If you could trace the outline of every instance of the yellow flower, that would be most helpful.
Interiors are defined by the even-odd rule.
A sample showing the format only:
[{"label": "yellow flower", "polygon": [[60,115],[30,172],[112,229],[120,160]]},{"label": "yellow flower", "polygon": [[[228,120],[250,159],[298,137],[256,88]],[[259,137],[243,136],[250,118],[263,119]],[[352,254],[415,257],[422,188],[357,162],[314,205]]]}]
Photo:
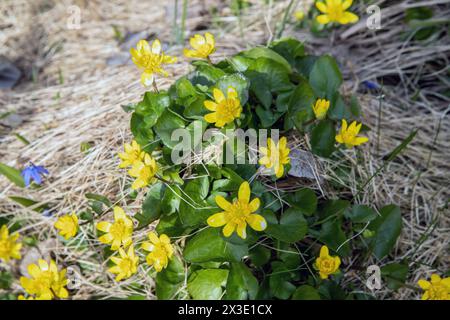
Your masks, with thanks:
[{"label": "yellow flower", "polygon": [[320,120],[324,119],[330,106],[330,101],[329,101],[325,99],[318,99],[313,107],[313,110],[315,115],[318,120]]},{"label": "yellow flower", "polygon": [[320,252],[320,256],[316,259],[315,264],[315,268],[320,271],[319,272],[321,279],[327,279],[329,275],[333,274],[337,272],[341,263],[340,257],[336,256],[334,257],[329,255],[329,250],[327,246],[322,246]]},{"label": "yellow flower", "polygon": [[197,34],[190,38],[190,44],[193,50],[188,49],[184,49],[184,55],[189,58],[194,58],[207,59],[211,54],[215,52],[215,41],[214,37],[211,33],[207,32],[204,36]]},{"label": "yellow flower", "polygon": [[54,225],[55,228],[60,230],[59,233],[62,236],[67,240],[68,240],[76,235],[78,231],[78,219],[74,212],[70,215],[66,215],[59,218]]},{"label": "yellow flower", "polygon": [[178,60],[176,57],[169,56],[164,54],[161,50],[161,42],[157,39],[153,41],[151,48],[147,40],[140,40],[137,44],[136,49],[131,47],[130,51],[134,64],[143,71],[141,78],[141,83],[145,86],[151,85],[154,81],[154,74],[158,73],[166,77],[168,74],[162,67],[163,64],[167,64],[174,63]]},{"label": "yellow flower", "polygon": [[146,260],[149,265],[154,267],[157,272],[159,272],[163,269],[167,267],[169,260],[173,255],[174,250],[167,235],[163,234],[158,238],[155,232],[151,232],[147,235],[150,241],[147,241],[142,244],[142,249],[151,252],[147,255]]},{"label": "yellow flower", "polygon": [[348,126],[347,122],[344,118],[342,121],[342,125],[339,133],[335,138],[336,141],[341,144],[345,144],[347,148],[350,148],[365,143],[369,140],[367,137],[361,137],[357,136],[361,128],[362,124],[357,124],[356,120],[349,125],[351,126]]},{"label": "yellow flower", "polygon": [[325,24],[335,22],[342,24],[355,23],[360,19],[356,14],[346,11],[352,4],[352,0],[326,0],[325,3],[321,2],[320,1],[316,2],[316,6],[323,14],[319,15],[316,19],[319,24]]},{"label": "yellow flower", "polygon": [[222,127],[227,124],[232,122],[241,115],[242,109],[238,95],[236,89],[232,87],[228,87],[226,99],[224,93],[220,89],[214,88],[213,91],[214,101],[208,100],[204,101],[204,106],[209,110],[214,112],[208,114],[204,116],[205,121],[209,123],[215,123],[216,127]]},{"label": "yellow flower", "polygon": [[236,230],[238,235],[245,240],[246,236],[246,229],[248,223],[251,228],[257,231],[262,231],[266,229],[267,225],[265,218],[258,214],[254,214],[253,212],[257,211],[260,205],[260,198],[255,198],[250,203],[250,196],[251,190],[248,182],[244,181],[240,186],[238,193],[238,199],[234,199],[233,203],[228,202],[225,198],[219,195],[215,197],[215,201],[220,208],[224,210],[209,217],[207,220],[208,225],[212,227],[219,227],[224,226],[223,231],[224,236],[229,237]]},{"label": "yellow flower", "polygon": [[290,150],[287,146],[287,141],[286,137],[282,137],[277,144],[270,138],[268,138],[267,143],[267,147],[260,147],[260,151],[264,156],[259,160],[259,164],[264,166],[268,169],[273,168],[275,174],[278,179],[284,174],[284,165],[290,163],[290,160],[289,156]]},{"label": "yellow flower", "polygon": [[26,297],[23,295],[19,295],[17,298],[17,300],[35,300],[35,298],[31,296]]},{"label": "yellow flower", "polygon": [[107,270],[110,272],[117,275],[115,279],[117,281],[121,281],[122,279],[126,279],[130,277],[137,272],[138,262],[139,264],[139,258],[135,254],[133,245],[131,245],[126,253],[123,248],[119,248],[119,253],[120,257],[111,257],[111,261],[115,263],[116,265]]},{"label": "yellow flower", "polygon": [[97,223],[97,229],[101,231],[106,233],[99,238],[99,241],[105,244],[111,244],[111,250],[118,250],[122,243],[124,247],[128,247],[132,242],[133,223],[131,219],[127,217],[123,209],[117,206],[114,209],[114,223],[104,221]]},{"label": "yellow flower", "polygon": [[17,233],[10,236],[9,231],[6,225],[3,225],[0,229],[0,258],[6,262],[8,262],[11,258],[16,259],[21,259],[20,251],[22,244],[17,242],[18,237],[19,239],[19,234]]},{"label": "yellow flower", "polygon": [[158,168],[156,161],[150,155],[146,153],[143,161],[136,162],[128,172],[132,177],[136,178],[131,187],[134,190],[144,187],[154,182],[156,178],[155,178]]},{"label": "yellow flower", "polygon": [[422,300],[450,300],[450,277],[442,279],[439,275],[435,274],[431,274],[431,282],[424,279],[420,279],[417,284],[425,291],[422,296]]},{"label": "yellow flower", "polygon": [[299,10],[298,10],[294,12],[294,17],[296,21],[301,21],[303,20],[305,15],[303,11]]},{"label": "yellow flower", "polygon": [[138,162],[142,162],[144,159],[145,152],[141,150],[140,145],[134,140],[129,144],[124,144],[124,152],[118,154],[119,158],[122,160],[120,164],[119,165],[120,168],[125,168],[129,166],[133,166],[134,164]]},{"label": "yellow flower", "polygon": [[22,286],[29,295],[34,295],[37,300],[50,300],[56,297],[64,299],[68,297],[68,292],[65,287],[68,282],[66,275],[66,269],[59,271],[55,262],[52,259],[49,264],[45,260],[39,259],[37,264],[32,264],[28,266],[28,272],[31,278],[21,277],[20,280]]}]

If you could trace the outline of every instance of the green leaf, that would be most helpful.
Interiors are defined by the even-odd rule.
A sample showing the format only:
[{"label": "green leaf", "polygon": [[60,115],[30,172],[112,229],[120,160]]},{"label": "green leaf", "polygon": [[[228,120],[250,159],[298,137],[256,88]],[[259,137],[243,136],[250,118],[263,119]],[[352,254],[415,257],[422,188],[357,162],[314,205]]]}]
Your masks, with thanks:
[{"label": "green leaf", "polygon": [[147,128],[153,127],[157,122],[159,118],[166,109],[170,107],[171,101],[169,96],[167,92],[161,92],[157,93],[149,91],[145,93],[144,98],[141,102],[137,104],[136,109],[136,113],[142,116]]},{"label": "green leaf", "polygon": [[185,128],[185,121],[177,114],[173,111],[169,109],[165,109],[165,110],[159,118],[154,128],[155,132],[161,139],[165,146],[171,149],[178,144],[178,141],[173,141],[171,137],[174,130],[180,128]]},{"label": "green leaf", "polygon": [[417,132],[417,130],[413,130],[406,139],[403,140],[401,144],[397,146],[394,150],[385,157],[385,161],[389,162],[396,158],[409,144],[414,138],[416,136]]},{"label": "green leaf", "polygon": [[233,87],[237,91],[240,101],[241,105],[243,105],[247,102],[248,98],[248,90],[250,85],[248,80],[243,74],[240,73],[230,74],[224,76],[219,79],[216,85],[226,96],[229,87]]},{"label": "green leaf", "polygon": [[179,209],[181,193],[180,189],[176,187],[170,187],[172,188],[167,187],[165,190],[164,195],[161,201],[161,208],[162,212],[166,214],[170,214],[174,213]]},{"label": "green leaf", "polygon": [[251,71],[258,72],[265,75],[265,77],[267,80],[267,84],[271,91],[274,92],[285,91],[291,89],[293,86],[289,79],[289,72],[279,63],[267,58],[259,58],[254,61],[247,71],[244,73],[246,74]]},{"label": "green leaf", "polygon": [[378,216],[376,212],[376,211],[365,205],[354,205],[351,210],[346,211],[346,217],[352,220],[352,222],[357,223],[366,223],[373,220],[374,219]]},{"label": "green leaf", "polygon": [[220,236],[221,228],[208,228],[203,230],[187,241],[183,254],[186,261],[194,263],[200,263],[212,261],[233,261],[237,262],[241,260],[243,256],[248,255],[248,246],[244,244],[234,244],[226,241]]},{"label": "green leaf", "polygon": [[335,149],[335,128],[333,122],[329,120],[323,120],[317,125],[313,128],[311,138],[312,152],[317,155],[323,157],[328,157],[332,154]]},{"label": "green leaf", "polygon": [[271,255],[271,251],[265,247],[261,246],[263,245],[259,245],[250,250],[250,258],[251,262],[257,267],[260,267],[267,263],[270,259]]},{"label": "green leaf", "polygon": [[287,73],[291,73],[292,71],[291,66],[288,61],[279,54],[276,52],[266,47],[258,47],[242,52],[241,54],[247,57],[252,58],[256,60],[261,58],[274,61],[278,64],[283,67],[284,71]]},{"label": "green leaf", "polygon": [[228,275],[228,270],[218,269],[203,269],[194,272],[189,278],[187,286],[188,291],[194,300],[219,300],[222,296],[223,292],[223,288],[226,284],[226,282]]},{"label": "green leaf", "polygon": [[149,144],[154,140],[154,135],[151,127],[146,124],[144,120],[144,117],[135,112],[131,115],[130,124],[130,128],[133,135],[138,144],[142,146],[145,151],[149,152],[153,150],[156,146],[156,144]]},{"label": "green leaf", "polygon": [[6,271],[0,271],[0,289],[1,289],[5,290],[10,288],[14,280],[14,278],[12,274]]},{"label": "green leaf", "polygon": [[202,176],[204,177],[197,178],[190,181],[185,185],[181,194],[182,198],[180,201],[179,210],[179,215],[182,222],[187,226],[195,226],[206,223],[206,219],[217,210],[215,207],[211,207],[205,200],[209,193],[209,182],[208,177]]},{"label": "green leaf", "polygon": [[408,273],[408,265],[400,263],[391,263],[381,267],[381,274],[387,283],[388,288],[392,290],[396,290],[403,286],[404,286]]},{"label": "green leaf", "polygon": [[373,220],[369,226],[369,229],[375,231],[375,236],[371,240],[371,249],[376,257],[380,259],[388,255],[391,250],[394,246],[401,232],[402,224],[402,220],[400,210],[398,206],[394,205],[390,205],[383,207],[380,211],[380,215],[377,219]]},{"label": "green leaf", "polygon": [[315,101],[315,96],[313,91],[310,85],[306,80],[302,79],[291,95],[290,100],[288,106],[288,116],[285,118],[289,118],[294,124],[298,130],[304,130],[304,123],[311,120],[315,117],[312,107]]},{"label": "green leaf", "polygon": [[292,296],[292,300],[320,300],[320,296],[317,290],[313,287],[309,285],[303,285],[298,287]]},{"label": "green leaf", "polygon": [[258,282],[252,273],[244,263],[241,262],[237,263],[231,263],[226,288],[226,299],[231,300],[240,300],[255,299],[256,295],[258,291]]},{"label": "green leaf", "polygon": [[199,85],[197,84],[209,86],[216,84],[218,80],[227,74],[221,69],[215,67],[204,61],[199,60],[192,63],[196,68],[194,72],[189,75],[189,80],[195,85]]},{"label": "green leaf", "polygon": [[316,60],[309,76],[309,81],[317,97],[326,98],[327,96],[329,100],[333,95],[336,90],[337,91],[342,83],[342,76],[337,64],[334,58],[330,56],[326,55],[322,56]]},{"label": "green leaf", "polygon": [[285,113],[283,112],[272,112],[270,109],[268,110],[260,106],[257,106],[256,110],[255,110],[257,115],[261,122],[261,126],[264,128],[269,128]]},{"label": "green leaf", "polygon": [[300,210],[303,214],[307,215],[311,215],[316,211],[317,207],[317,197],[314,191],[308,188],[305,188],[290,194],[287,199],[290,205]]},{"label": "green leaf", "polygon": [[4,175],[7,178],[12,182],[19,187],[24,188],[25,184],[22,176],[20,171],[14,168],[2,163],[0,163],[0,174]]},{"label": "green leaf", "polygon": [[[350,253],[350,249],[349,242],[346,242],[347,238],[344,232],[341,227],[341,219],[336,219],[325,222],[322,226],[319,237],[319,240],[328,246],[332,250],[336,252],[341,256],[346,256]],[[338,248],[340,248],[338,252]]]},{"label": "green leaf", "polygon": [[304,238],[308,230],[308,225],[300,210],[295,208],[290,208],[283,213],[282,213],[280,221],[278,222],[276,217],[271,211],[267,211],[263,214],[267,221],[268,225],[265,231],[268,235],[272,236],[279,240],[290,243],[296,242]]},{"label": "green leaf", "polygon": [[161,182],[157,182],[150,187],[147,193],[144,201],[142,205],[142,212],[135,215],[134,217],[139,223],[138,229],[144,227],[148,225],[159,218],[161,213],[161,200],[164,194],[164,184]]},{"label": "green leaf", "polygon": [[185,275],[185,271],[182,262],[175,256],[170,259],[167,267],[157,274],[155,279],[156,285],[156,294],[159,300],[170,300],[175,298],[177,292],[184,283]]},{"label": "green leaf", "polygon": [[[19,204],[25,207],[28,207],[35,206],[38,202],[34,200],[28,198],[17,196],[9,196],[10,199]],[[47,204],[43,204],[35,208],[32,210],[40,213],[49,208]]]},{"label": "green leaf", "polygon": [[159,220],[157,227],[156,225],[156,230],[158,234],[166,234],[170,237],[177,237],[181,236],[185,234],[187,228],[183,225],[178,215],[178,214],[173,213],[175,214],[167,215],[162,215]]},{"label": "green leaf", "polygon": [[108,198],[104,196],[98,194],[90,193],[86,193],[85,196],[87,199],[97,201],[102,203],[108,207],[108,208],[112,207],[112,204]]},{"label": "green leaf", "polygon": [[271,106],[273,98],[270,88],[267,82],[267,77],[262,73],[251,70],[246,72],[246,76],[250,79],[250,89],[255,95],[264,107],[265,109],[269,109]]},{"label": "green leaf", "polygon": [[295,66],[296,64],[297,58],[303,57],[305,55],[303,42],[302,43],[296,39],[292,38],[285,38],[280,40],[272,42],[270,48],[282,56],[288,61],[290,65]]},{"label": "green leaf", "polygon": [[332,97],[330,101],[330,107],[327,114],[329,118],[334,120],[349,119],[353,116],[349,108],[345,105],[344,101],[339,93],[340,92],[335,92]]},{"label": "green leaf", "polygon": [[272,293],[276,298],[281,299],[288,299],[292,294],[295,291],[296,287],[289,281],[291,277],[289,272],[282,262],[276,261],[272,263],[272,267],[273,271],[269,279],[269,283],[270,289]]}]

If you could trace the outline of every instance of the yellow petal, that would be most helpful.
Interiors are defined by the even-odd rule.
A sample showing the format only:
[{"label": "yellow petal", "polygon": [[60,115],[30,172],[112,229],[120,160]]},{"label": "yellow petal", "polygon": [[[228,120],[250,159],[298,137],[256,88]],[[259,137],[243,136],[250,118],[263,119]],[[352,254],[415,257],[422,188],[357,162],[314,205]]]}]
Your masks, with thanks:
[{"label": "yellow petal", "polygon": [[339,20],[338,22],[342,24],[354,23],[358,21],[359,19],[359,18],[356,14],[349,12],[345,12]]},{"label": "yellow petal", "polygon": [[348,125],[346,120],[344,119],[342,119],[341,132],[346,132],[347,130]]},{"label": "yellow petal", "polygon": [[164,243],[165,244],[170,244],[170,239],[166,234],[162,234],[160,237],[160,242]]},{"label": "yellow petal", "polygon": [[320,252],[320,256],[321,258],[325,258],[329,257],[329,251],[328,247],[324,245],[324,246],[321,247]]},{"label": "yellow petal", "polygon": [[114,239],[112,235],[108,233],[109,234],[106,234],[100,237],[99,238],[98,240],[102,243],[107,244],[111,243],[113,240]]},{"label": "yellow petal", "polygon": [[284,166],[282,164],[278,164],[276,168],[275,169],[275,174],[277,178],[279,178],[283,176],[284,172]]},{"label": "yellow petal", "polygon": [[217,205],[221,208],[226,211],[230,209],[231,207],[231,203],[229,202],[223,197],[219,195],[218,194],[215,198],[215,201]]},{"label": "yellow petal", "polygon": [[316,2],[316,5],[317,9],[323,13],[327,13],[327,6],[322,2]]},{"label": "yellow petal", "polygon": [[230,237],[231,235],[234,231],[236,227],[236,224],[232,222],[228,222],[223,229],[223,233],[225,237]]},{"label": "yellow petal", "polygon": [[215,112],[211,113],[210,113],[204,116],[205,121],[209,123],[213,123],[217,122],[217,113]]},{"label": "yellow petal", "polygon": [[423,279],[421,279],[418,281],[418,285],[424,290],[428,290],[431,286],[431,283],[430,282]]},{"label": "yellow petal", "polygon": [[211,33],[207,32],[205,34],[205,38],[207,45],[208,43],[211,47],[215,47],[215,41],[214,37]]},{"label": "yellow petal", "polygon": [[99,222],[96,227],[98,231],[99,230],[103,232],[109,232],[112,225],[110,222],[102,221],[103,222]]},{"label": "yellow petal", "polygon": [[245,181],[240,185],[238,193],[238,199],[244,203],[249,203],[250,199],[250,187],[248,182],[246,181]]},{"label": "yellow petal", "polygon": [[241,239],[246,239],[247,235],[246,232],[246,228],[247,224],[244,222],[237,225],[237,230],[236,230],[239,237],[243,238]]},{"label": "yellow petal", "polygon": [[207,224],[212,227],[220,227],[226,224],[227,222],[225,212],[220,212],[210,216],[207,220]]},{"label": "yellow petal", "polygon": [[251,212],[254,212],[258,210],[260,206],[260,199],[258,198],[253,199],[249,204],[249,207]]},{"label": "yellow petal", "polygon": [[330,19],[328,15],[320,15],[316,17],[317,22],[321,24],[326,24],[330,22]]},{"label": "yellow petal", "polygon": [[151,50],[153,54],[158,54],[158,56],[161,52],[161,44],[159,40],[157,39],[155,39],[152,44],[152,48]]},{"label": "yellow petal", "polygon": [[347,10],[352,4],[352,0],[344,0],[342,4],[342,6],[343,10]]},{"label": "yellow petal", "polygon": [[150,232],[148,235],[148,237],[151,242],[151,243],[156,244],[160,243],[160,239],[158,237],[155,232]]},{"label": "yellow petal", "polygon": [[256,214],[251,214],[247,219],[247,221],[251,228],[257,231],[262,231],[266,229],[267,227],[267,223],[265,219],[265,218],[260,215]]},{"label": "yellow petal", "polygon": [[116,221],[125,219],[126,217],[126,215],[124,211],[121,207],[117,206],[115,206],[114,209],[114,218]]},{"label": "yellow petal", "polygon": [[143,72],[141,76],[141,84],[145,86],[151,86],[154,81],[154,78],[153,73]]},{"label": "yellow petal", "polygon": [[355,146],[360,145],[367,142],[369,139],[366,137],[356,137],[353,142],[353,143]]},{"label": "yellow petal", "polygon": [[217,107],[217,103],[214,102],[210,100],[206,100],[205,102],[204,100],[204,104],[205,108],[211,111],[216,111]]},{"label": "yellow petal", "polygon": [[147,41],[145,40],[140,40],[137,44],[137,50],[140,51],[148,51],[146,52],[150,51],[150,47]]},{"label": "yellow petal", "polygon": [[230,99],[237,99],[238,95],[236,89],[232,87],[228,87],[227,92],[227,98]]},{"label": "yellow petal", "polygon": [[223,102],[225,99],[225,97],[223,93],[220,89],[216,88],[213,89],[213,94],[214,98],[217,103]]}]

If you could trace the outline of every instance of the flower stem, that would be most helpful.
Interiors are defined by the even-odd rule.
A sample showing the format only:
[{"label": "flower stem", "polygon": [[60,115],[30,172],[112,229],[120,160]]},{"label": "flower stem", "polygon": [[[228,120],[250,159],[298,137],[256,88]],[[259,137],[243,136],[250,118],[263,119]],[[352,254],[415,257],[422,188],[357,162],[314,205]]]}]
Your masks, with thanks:
[{"label": "flower stem", "polygon": [[153,80],[152,84],[153,88],[156,93],[159,93],[159,91],[155,80]]}]

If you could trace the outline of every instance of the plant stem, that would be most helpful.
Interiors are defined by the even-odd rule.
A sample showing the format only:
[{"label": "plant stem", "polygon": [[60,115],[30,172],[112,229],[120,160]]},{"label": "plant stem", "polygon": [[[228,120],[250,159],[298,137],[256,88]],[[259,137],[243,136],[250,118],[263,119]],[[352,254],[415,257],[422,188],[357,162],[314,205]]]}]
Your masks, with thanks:
[{"label": "plant stem", "polygon": [[291,0],[288,5],[285,12],[282,22],[281,26],[277,34],[277,37],[275,38],[281,38],[282,35],[284,31],[288,17],[290,16],[290,12],[294,2],[294,0]]}]

